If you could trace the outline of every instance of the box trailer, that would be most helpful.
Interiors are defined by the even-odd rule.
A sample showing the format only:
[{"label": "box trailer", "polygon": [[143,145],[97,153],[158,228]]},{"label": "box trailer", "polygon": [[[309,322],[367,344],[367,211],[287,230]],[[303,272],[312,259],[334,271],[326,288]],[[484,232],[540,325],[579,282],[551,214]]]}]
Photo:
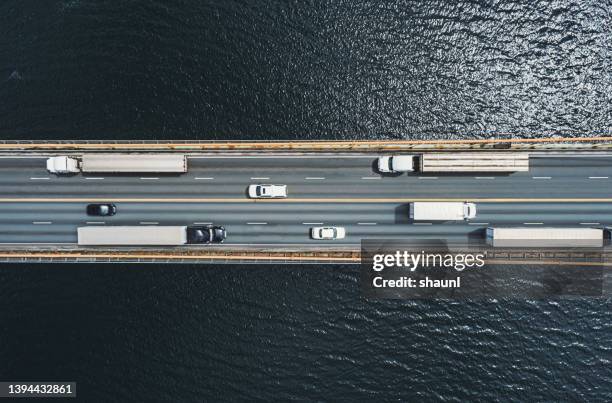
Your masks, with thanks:
[{"label": "box trailer", "polygon": [[484,152],[480,153],[473,152],[467,153],[454,152],[456,153],[425,153],[420,156],[419,170],[424,173],[457,172],[525,172],[529,171],[529,153],[503,152]]},{"label": "box trailer", "polygon": [[462,202],[412,202],[409,207],[409,213],[410,219],[417,221],[424,220],[442,221],[467,220],[476,217],[476,206],[474,203]]},{"label": "box trailer", "polygon": [[494,247],[600,247],[604,246],[605,238],[610,235],[607,230],[599,228],[553,227],[549,228],[517,227],[488,227],[486,231],[486,243]]},{"label": "box trailer", "polygon": [[185,173],[187,170],[187,159],[186,155],[178,154],[85,154],[81,156],[58,156],[47,158],[47,168],[51,173],[60,174],[66,174],[83,172],[86,173]]},{"label": "box trailer", "polygon": [[78,245],[87,246],[172,246],[196,243],[203,243],[197,241],[197,236],[191,235],[199,230],[207,230],[202,227],[174,226],[91,226],[87,227],[80,227],[77,229],[78,237]]}]

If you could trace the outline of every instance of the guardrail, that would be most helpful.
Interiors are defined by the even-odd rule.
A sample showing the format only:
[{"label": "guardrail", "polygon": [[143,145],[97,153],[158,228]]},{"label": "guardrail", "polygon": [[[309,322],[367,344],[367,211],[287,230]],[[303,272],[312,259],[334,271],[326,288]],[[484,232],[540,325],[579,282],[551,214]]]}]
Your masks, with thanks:
[{"label": "guardrail", "polygon": [[[227,264],[244,263],[311,264],[359,264],[361,260],[361,251],[270,251],[242,250],[224,251],[220,250],[192,251],[179,250],[173,251],[148,250],[30,250],[0,250],[0,262],[27,262],[108,263],[223,263]],[[502,250],[488,252],[486,262],[488,264],[570,265],[581,266],[612,266],[612,251],[565,252],[552,250],[530,251],[514,251]]]},{"label": "guardrail", "polygon": [[558,137],[527,139],[519,138],[444,140],[383,140],[363,141],[357,140],[337,141],[333,140],[315,141],[227,141],[218,140],[198,141],[165,141],[115,140],[84,141],[62,140],[41,142],[37,141],[5,140],[0,142],[0,151],[108,151],[112,150],[123,151],[216,152],[246,152],[250,151],[267,152],[291,151],[304,152],[361,152],[384,151],[472,150],[612,150],[612,136],[598,136],[596,137]]}]

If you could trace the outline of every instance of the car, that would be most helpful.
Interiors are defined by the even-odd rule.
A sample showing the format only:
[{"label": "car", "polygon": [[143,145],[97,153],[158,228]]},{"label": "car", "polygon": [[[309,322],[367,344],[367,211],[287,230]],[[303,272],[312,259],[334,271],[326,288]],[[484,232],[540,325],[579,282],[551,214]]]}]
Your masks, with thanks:
[{"label": "car", "polygon": [[101,203],[97,204],[89,204],[86,209],[87,215],[94,216],[113,216],[116,214],[117,210],[116,206],[112,203]]},{"label": "car", "polygon": [[253,184],[248,187],[248,194],[250,198],[287,198],[287,185],[261,184]]},{"label": "car", "polygon": [[187,236],[190,243],[203,243],[207,244],[212,243],[222,243],[226,238],[226,231],[223,226],[207,225],[208,226],[188,227],[187,232]]},{"label": "car", "polygon": [[345,229],[342,227],[312,227],[310,230],[310,234],[312,239],[324,240],[341,239],[345,238]]},{"label": "car", "polygon": [[394,173],[409,172],[413,172],[414,170],[415,155],[398,155],[394,156],[383,156],[378,158],[378,162],[377,166],[380,173]]}]

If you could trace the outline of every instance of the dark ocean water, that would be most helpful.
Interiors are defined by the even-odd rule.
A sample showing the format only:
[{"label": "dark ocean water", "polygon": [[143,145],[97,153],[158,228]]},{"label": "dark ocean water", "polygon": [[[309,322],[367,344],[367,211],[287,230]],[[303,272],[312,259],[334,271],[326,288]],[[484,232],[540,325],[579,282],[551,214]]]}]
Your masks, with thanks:
[{"label": "dark ocean water", "polygon": [[[0,3],[0,137],[6,139],[330,139],[427,138],[612,134],[612,3],[608,1],[419,1],[178,1],[59,1],[5,0]],[[398,301],[366,300],[361,297],[356,266],[300,266],[4,265],[0,268],[0,380],[75,380],[85,401],[305,400],[352,401],[476,400],[559,401],[612,400],[612,301],[594,299],[547,301],[503,300],[446,301]]]}]

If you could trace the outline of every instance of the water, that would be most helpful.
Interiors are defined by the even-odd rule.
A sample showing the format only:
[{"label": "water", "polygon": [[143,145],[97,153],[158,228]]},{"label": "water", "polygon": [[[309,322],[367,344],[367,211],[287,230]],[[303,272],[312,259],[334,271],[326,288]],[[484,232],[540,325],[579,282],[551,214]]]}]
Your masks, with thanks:
[{"label": "water", "polygon": [[[452,2],[350,1],[253,3],[245,1],[62,1],[30,2],[6,0],[0,4],[0,137],[6,139],[283,139],[487,138],[491,136],[612,135],[611,3],[558,1]],[[534,301],[492,300],[462,301],[379,301],[360,298],[357,268],[350,266],[282,266],[31,265],[4,264],[0,272],[0,380],[77,380],[81,397],[88,401],[135,400],[357,400],[611,400],[612,321],[610,300]]]}]

